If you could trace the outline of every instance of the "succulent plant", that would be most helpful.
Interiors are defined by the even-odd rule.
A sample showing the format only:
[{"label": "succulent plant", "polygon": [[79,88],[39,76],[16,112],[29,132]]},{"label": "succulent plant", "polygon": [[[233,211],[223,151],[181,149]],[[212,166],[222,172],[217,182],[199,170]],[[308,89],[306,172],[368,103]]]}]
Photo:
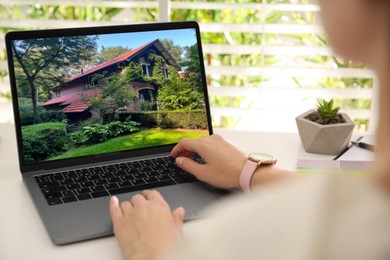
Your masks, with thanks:
[{"label": "succulent plant", "polygon": [[322,118],[325,120],[331,120],[336,118],[340,107],[334,107],[334,100],[332,99],[329,101],[324,100],[326,99],[318,99],[317,102],[318,102],[317,107],[317,111],[321,118]]}]

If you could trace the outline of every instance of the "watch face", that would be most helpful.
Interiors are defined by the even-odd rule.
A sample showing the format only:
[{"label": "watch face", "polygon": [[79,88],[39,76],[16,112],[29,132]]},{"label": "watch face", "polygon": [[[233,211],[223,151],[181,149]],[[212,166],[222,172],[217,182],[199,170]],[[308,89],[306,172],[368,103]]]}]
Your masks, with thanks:
[{"label": "watch face", "polygon": [[253,161],[258,162],[262,162],[264,164],[271,163],[275,163],[276,160],[275,157],[272,156],[267,154],[261,153],[251,153],[247,156]]}]

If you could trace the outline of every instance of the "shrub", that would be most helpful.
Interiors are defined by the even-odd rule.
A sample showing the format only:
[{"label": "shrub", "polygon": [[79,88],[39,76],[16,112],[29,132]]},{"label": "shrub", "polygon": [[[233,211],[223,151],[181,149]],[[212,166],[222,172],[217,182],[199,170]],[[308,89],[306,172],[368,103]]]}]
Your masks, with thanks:
[{"label": "shrub", "polygon": [[141,126],[150,128],[150,127],[173,128],[196,129],[207,129],[207,118],[205,110],[193,110],[191,111],[161,111],[139,112],[123,112],[121,116],[123,120],[123,118],[131,118],[132,121],[135,121],[141,124]]},{"label": "shrub", "polygon": [[58,123],[51,122],[49,123],[44,123],[27,126],[22,127],[22,131],[24,150],[24,156],[26,163],[39,162],[47,159],[50,157],[55,156],[67,150],[67,137],[66,124],[57,122]]},{"label": "shrub", "polygon": [[39,118],[40,122],[60,122],[66,119],[66,117],[65,113],[61,110],[48,110],[40,109],[39,114]]},{"label": "shrub", "polygon": [[[40,107],[38,107],[38,120],[40,123],[51,122],[60,122],[66,119],[65,113],[61,110],[46,110]],[[19,106],[19,112],[22,126],[23,125],[32,125],[33,123],[33,108],[31,104],[25,104]]]},{"label": "shrub", "polygon": [[133,122],[134,121],[124,122],[115,121],[105,125],[99,124],[94,124],[90,126],[85,126],[78,132],[71,134],[71,139],[73,143],[77,146],[94,144],[106,141],[112,138],[140,131],[138,127],[139,123]]}]

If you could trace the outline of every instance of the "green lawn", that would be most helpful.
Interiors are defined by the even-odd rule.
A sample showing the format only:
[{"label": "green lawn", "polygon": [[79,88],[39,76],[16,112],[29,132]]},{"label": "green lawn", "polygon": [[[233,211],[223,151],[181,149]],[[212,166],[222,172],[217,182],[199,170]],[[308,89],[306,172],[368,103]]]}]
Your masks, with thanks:
[{"label": "green lawn", "polygon": [[138,148],[155,146],[159,145],[176,143],[185,138],[196,138],[208,135],[208,131],[200,130],[187,130],[161,129],[152,129],[148,130],[144,130],[137,133],[132,134],[115,138],[102,143],[88,146],[84,146],[70,150],[56,157],[50,158],[50,160],[69,158],[94,154],[104,153]]}]

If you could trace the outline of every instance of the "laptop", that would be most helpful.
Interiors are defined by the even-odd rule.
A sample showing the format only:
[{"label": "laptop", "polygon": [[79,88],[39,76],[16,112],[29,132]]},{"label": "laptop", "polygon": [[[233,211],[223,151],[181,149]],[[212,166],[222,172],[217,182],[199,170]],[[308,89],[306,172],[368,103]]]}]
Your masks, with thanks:
[{"label": "laptop", "polygon": [[[24,183],[50,237],[55,244],[60,245],[106,236],[113,234],[108,208],[109,197],[115,195],[121,200],[126,200],[145,189],[158,189],[173,209],[182,205],[186,210],[185,220],[204,217],[203,209],[212,203],[220,201],[224,192],[200,182],[191,175],[178,168],[169,154],[172,148],[183,138],[195,138],[213,134],[210,113],[199,28],[197,22],[179,22],[133,25],[8,32],[6,42],[20,169]],[[202,164],[201,158],[194,156],[194,160]]]}]

